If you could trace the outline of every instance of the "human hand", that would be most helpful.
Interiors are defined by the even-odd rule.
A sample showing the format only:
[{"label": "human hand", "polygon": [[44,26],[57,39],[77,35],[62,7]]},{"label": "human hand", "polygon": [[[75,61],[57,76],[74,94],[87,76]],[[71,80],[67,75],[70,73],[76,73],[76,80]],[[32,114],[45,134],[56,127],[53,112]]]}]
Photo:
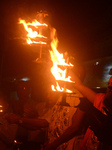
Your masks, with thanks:
[{"label": "human hand", "polygon": [[67,81],[68,82],[63,81],[59,81],[60,86],[61,85],[65,85],[67,89],[73,90],[74,88],[81,84],[82,84],[82,82],[79,77],[78,74],[75,73],[73,69],[74,68],[70,68],[68,71],[68,75],[72,78],[70,78],[71,82]]},{"label": "human hand", "polygon": [[68,71],[68,75],[71,76],[71,81],[72,81],[76,84],[81,84],[82,83],[80,79],[80,75],[79,74],[75,72],[75,68],[70,68]]},{"label": "human hand", "polygon": [[6,118],[9,123],[13,124],[17,124],[21,117],[16,115],[17,114],[11,113],[7,115]]}]

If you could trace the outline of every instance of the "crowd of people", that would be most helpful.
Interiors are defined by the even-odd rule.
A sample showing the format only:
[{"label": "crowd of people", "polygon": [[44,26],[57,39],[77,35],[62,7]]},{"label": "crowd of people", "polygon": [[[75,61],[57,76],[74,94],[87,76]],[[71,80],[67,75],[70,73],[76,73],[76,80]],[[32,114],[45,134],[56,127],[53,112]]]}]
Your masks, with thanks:
[{"label": "crowd of people", "polygon": [[[36,75],[36,80],[28,81],[19,81],[16,88],[18,99],[14,99],[10,102],[1,92],[0,99],[0,149],[3,150],[37,150],[81,150],[108,150],[112,149],[112,144],[111,140],[112,136],[112,131],[111,127],[112,123],[112,110],[111,106],[112,102],[112,77],[110,77],[106,93],[97,93],[92,90],[83,84],[83,73],[77,74],[71,68],[70,73],[73,83],[66,83],[66,87],[74,91],[75,94],[73,96],[69,95],[65,97],[64,93],[57,92],[53,92],[50,87],[53,80],[49,80],[50,76],[46,76],[38,73],[38,78]],[[66,105],[63,105],[62,101],[66,101]]]}]

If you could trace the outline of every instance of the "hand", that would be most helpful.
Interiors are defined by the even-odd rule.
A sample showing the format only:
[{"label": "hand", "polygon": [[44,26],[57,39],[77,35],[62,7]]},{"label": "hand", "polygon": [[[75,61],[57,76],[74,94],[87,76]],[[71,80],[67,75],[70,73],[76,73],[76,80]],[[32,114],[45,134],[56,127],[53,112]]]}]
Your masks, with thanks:
[{"label": "hand", "polygon": [[65,83],[63,81],[59,81],[63,83],[60,84],[64,83],[63,84],[67,83],[66,84],[66,88],[72,90],[79,85],[82,84],[82,83],[79,77],[73,70],[74,69],[67,70],[70,71],[68,73],[71,78],[69,79],[73,82],[65,82]]},{"label": "hand", "polygon": [[68,70],[68,73],[70,77],[71,75],[71,79],[74,83],[75,81],[75,84],[81,84],[82,83],[80,79],[80,76],[79,75],[75,73],[74,68],[72,68]]},{"label": "hand", "polygon": [[7,115],[6,118],[9,123],[13,124],[17,124],[21,117],[16,115],[17,114],[11,113]]}]

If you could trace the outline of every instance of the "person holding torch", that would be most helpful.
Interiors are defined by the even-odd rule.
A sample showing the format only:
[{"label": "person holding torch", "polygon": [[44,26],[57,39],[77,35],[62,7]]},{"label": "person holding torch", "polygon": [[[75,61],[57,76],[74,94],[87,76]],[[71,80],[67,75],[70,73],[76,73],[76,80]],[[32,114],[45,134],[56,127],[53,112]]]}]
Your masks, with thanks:
[{"label": "person holding torch", "polygon": [[[71,88],[75,88],[81,92],[85,98],[82,99],[80,103],[77,107],[78,107],[77,111],[74,114],[72,120],[72,125],[67,128],[63,134],[58,137],[55,141],[46,145],[44,150],[55,150],[63,143],[67,142],[78,134],[82,127],[84,122],[85,116],[86,116],[90,117],[86,120],[88,123],[88,128],[83,139],[79,149],[85,150],[100,149],[111,149],[112,147],[111,141],[112,137],[112,107],[112,77],[110,77],[106,93],[97,93],[92,90],[83,84],[79,78],[75,75],[73,71],[71,71],[71,75],[72,79],[75,83],[74,84],[73,83]],[[68,85],[70,89],[70,87],[72,85]]]}]

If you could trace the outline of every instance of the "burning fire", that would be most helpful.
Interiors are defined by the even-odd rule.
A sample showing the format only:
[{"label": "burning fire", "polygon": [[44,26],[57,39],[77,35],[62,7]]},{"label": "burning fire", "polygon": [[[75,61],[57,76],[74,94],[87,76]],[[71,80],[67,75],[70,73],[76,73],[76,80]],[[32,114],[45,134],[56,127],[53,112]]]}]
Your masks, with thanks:
[{"label": "burning fire", "polygon": [[[61,80],[59,81],[73,82],[69,79],[72,77],[68,76],[67,75],[67,68],[74,65],[70,64],[72,63],[65,62],[65,59],[63,58],[63,54],[60,54],[57,49],[58,44],[58,40],[56,36],[56,29],[53,28],[51,34],[51,41],[52,39],[51,44],[52,51],[51,49],[50,51],[51,59],[53,63],[53,65],[51,69],[51,71],[56,80],[56,85],[57,83],[56,89],[54,85],[52,85],[52,90],[57,91],[71,92],[73,92],[67,89],[66,88],[66,87],[61,88],[59,85],[58,81]],[[62,66],[64,67],[64,70],[59,67]]]},{"label": "burning fire", "polygon": [[[52,62],[53,62],[53,67],[52,65],[51,71],[56,80],[56,87],[53,85],[51,86],[53,91],[56,91],[67,92],[71,93],[73,91],[66,89],[65,85],[64,87],[60,87],[59,82],[60,81],[69,82],[73,82],[69,79],[72,77],[68,76],[67,75],[67,71],[68,67],[74,66],[72,64],[68,62],[68,59],[67,61],[63,58],[63,54],[60,54],[57,49],[58,44],[58,40],[56,36],[56,29],[52,28],[51,31],[51,49],[53,50],[49,50]],[[34,20],[31,24],[30,22],[26,23],[26,21],[20,19],[19,23],[23,25],[25,29],[28,33],[27,34],[27,43],[30,44],[34,43],[39,44],[47,44],[46,42],[38,41],[37,42],[37,38],[41,38],[42,40],[42,38],[46,39],[48,37],[46,37],[41,34],[41,30],[39,30],[39,27],[47,27],[48,25],[44,23],[42,24],[40,23],[36,20]],[[35,27],[36,29],[36,31],[32,31],[34,30],[30,27]],[[61,69],[60,66],[63,66],[64,69]],[[38,29],[38,33],[37,31]]]},{"label": "burning fire", "polygon": [[[34,20],[31,24],[30,22],[26,23],[26,21],[21,19],[20,19],[19,23],[22,24],[23,24],[24,27],[27,32],[28,32],[27,37],[27,43],[30,44],[34,43],[39,44],[46,44],[46,42],[39,41],[35,41],[38,39],[36,38],[41,38],[42,40],[42,38],[46,39],[48,37],[43,36],[40,29],[38,28],[41,27],[47,27],[48,25],[44,23],[42,24],[40,23],[36,20]],[[36,29],[36,31],[32,31],[34,30],[30,27],[35,27]]]}]

